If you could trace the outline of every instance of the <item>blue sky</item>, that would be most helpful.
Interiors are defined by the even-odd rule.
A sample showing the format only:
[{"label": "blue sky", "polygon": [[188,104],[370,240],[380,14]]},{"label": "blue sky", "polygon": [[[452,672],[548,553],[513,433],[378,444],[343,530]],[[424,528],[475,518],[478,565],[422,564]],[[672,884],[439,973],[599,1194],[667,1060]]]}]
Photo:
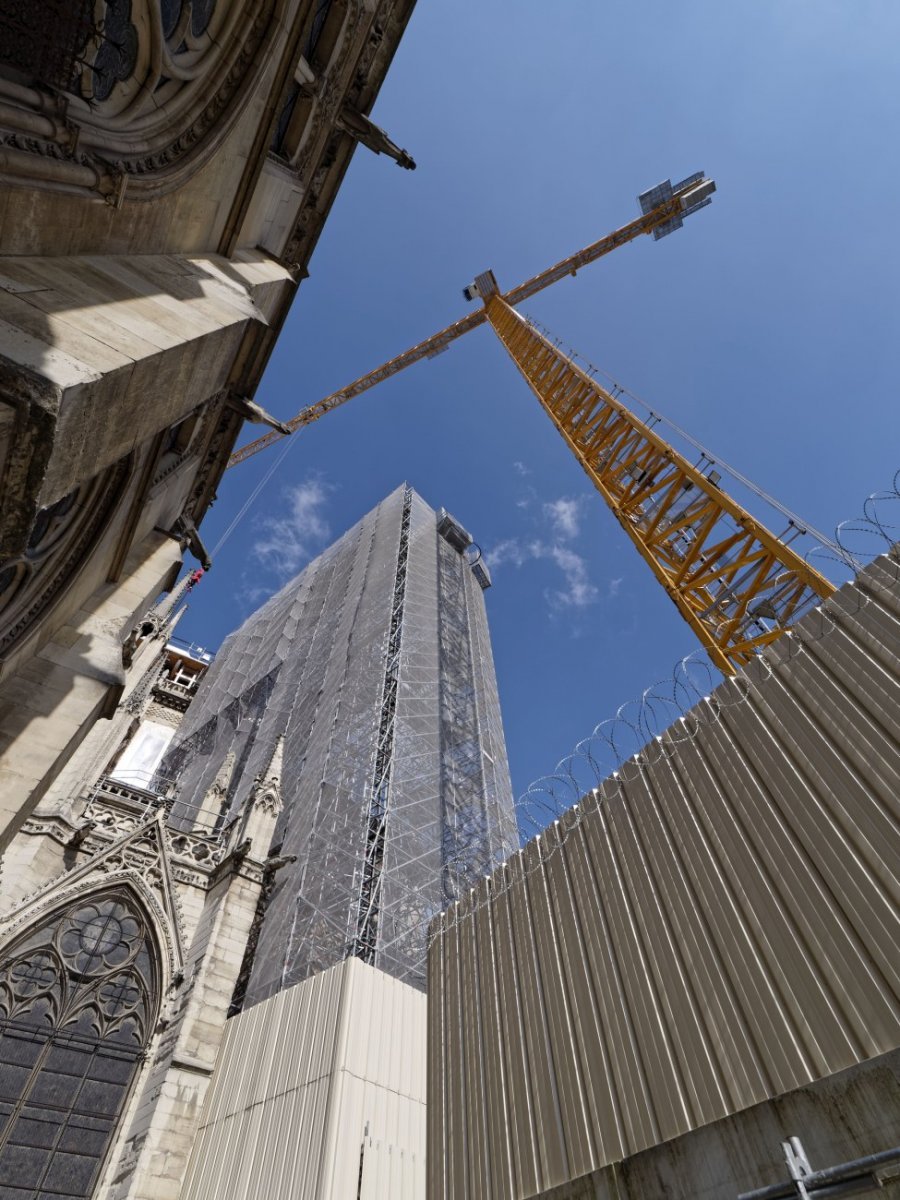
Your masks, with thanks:
[{"label": "blue sky", "polygon": [[[888,485],[899,464],[897,382],[900,375],[897,232],[900,8],[893,0],[761,0],[742,6],[715,0],[632,3],[595,0],[420,0],[372,117],[420,164],[414,174],[358,149],[257,398],[285,418],[464,314],[461,286],[489,266],[507,288],[634,217],[639,190],[703,169],[719,183],[715,203],[659,244],[644,238],[528,302],[524,310],[824,531],[859,513],[866,495]],[[489,330],[482,327],[434,361],[419,365],[295,436],[291,450],[196,592],[179,632],[213,649],[256,605],[405,478],[435,507],[445,505],[468,527],[493,562],[495,585],[487,597],[514,787],[519,794],[593,729],[696,648],[691,634],[588,483]],[[229,473],[203,529],[211,546],[271,462],[263,455]]]}]

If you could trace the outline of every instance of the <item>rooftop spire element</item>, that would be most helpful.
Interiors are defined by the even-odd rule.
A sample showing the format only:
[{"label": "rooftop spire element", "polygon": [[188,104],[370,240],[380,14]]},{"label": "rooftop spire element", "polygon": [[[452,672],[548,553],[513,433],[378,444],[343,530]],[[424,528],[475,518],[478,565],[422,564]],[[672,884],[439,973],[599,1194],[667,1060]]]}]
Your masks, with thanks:
[{"label": "rooftop spire element", "polygon": [[284,736],[280,735],[277,739],[268,765],[264,771],[256,776],[249,798],[251,804],[275,816],[281,812],[283,805],[281,786],[283,763]]},{"label": "rooftop spire element", "polygon": [[212,783],[206,792],[195,821],[195,831],[202,833],[212,833],[227,801],[227,796],[233,775],[236,761],[235,750],[229,750]]}]

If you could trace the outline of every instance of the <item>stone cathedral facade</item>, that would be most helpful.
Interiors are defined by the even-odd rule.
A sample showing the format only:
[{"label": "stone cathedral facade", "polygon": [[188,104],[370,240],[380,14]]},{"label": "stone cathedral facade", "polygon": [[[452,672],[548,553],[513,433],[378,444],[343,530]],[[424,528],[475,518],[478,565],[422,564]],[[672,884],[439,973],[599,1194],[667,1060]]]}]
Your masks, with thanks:
[{"label": "stone cathedral facade", "polygon": [[0,1194],[16,1200],[40,1197],[79,1198],[178,1197],[198,1118],[213,1070],[242,952],[271,862],[267,857],[281,802],[278,754],[246,795],[239,817],[227,833],[212,837],[202,829],[171,834],[166,807],[157,798],[107,779],[67,809],[31,819],[12,847],[34,855],[25,865],[14,852],[7,868],[15,881],[49,880],[0,916]]},{"label": "stone cathedral facade", "polygon": [[133,633],[156,596],[171,587],[186,551],[205,564],[209,554],[198,531],[244,421],[272,422],[252,397],[357,143],[410,168],[415,164],[368,116],[415,0],[56,0],[43,4],[0,3],[0,850],[34,808],[97,719],[112,715],[125,687]]},{"label": "stone cathedral facade", "polygon": [[176,617],[159,596],[171,591],[186,554],[209,566],[201,526],[244,421],[278,425],[252,398],[357,143],[409,169],[416,164],[368,117],[415,0],[53,0],[41,5],[1,1],[0,8],[0,1196],[5,1200],[177,1197],[259,896],[281,861],[269,851],[281,804],[279,744],[243,790],[227,828],[173,827],[171,797],[106,772],[127,744],[140,772],[177,725],[205,664],[166,645]]}]

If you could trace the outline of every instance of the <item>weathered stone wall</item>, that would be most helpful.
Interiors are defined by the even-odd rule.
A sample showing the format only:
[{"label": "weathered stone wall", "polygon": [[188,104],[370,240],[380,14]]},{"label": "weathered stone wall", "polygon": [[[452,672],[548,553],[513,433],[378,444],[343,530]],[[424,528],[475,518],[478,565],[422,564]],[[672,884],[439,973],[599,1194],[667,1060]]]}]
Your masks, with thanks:
[{"label": "weathered stone wall", "polygon": [[134,550],[116,587],[112,587],[90,577],[104,561],[95,559],[85,578],[78,578],[63,599],[64,621],[33,657],[27,658],[0,685],[0,852],[31,813],[97,719],[112,717],[126,682],[122,659],[122,630],[129,628],[151,596],[157,594],[180,561],[180,548],[175,540],[158,534]]},{"label": "weathered stone wall", "polygon": [[[153,436],[175,424],[230,385],[240,386],[240,352],[246,337],[268,324],[266,312],[278,311],[272,294],[287,291],[293,283],[287,270],[260,254],[239,263],[220,258],[191,259],[158,254],[146,256],[0,259],[0,352],[16,353],[14,364],[7,359],[7,394],[17,387],[24,394],[28,378],[43,395],[29,402],[22,394],[14,437],[33,446],[31,458],[20,463],[18,476],[5,479],[5,486],[18,485],[20,500],[31,493],[31,504],[21,517],[30,525],[37,509],[57,501],[83,480],[118,461]],[[254,302],[258,291],[263,308]]]},{"label": "weathered stone wall", "polygon": [[[0,46],[0,781],[0,845],[47,789],[93,723],[111,712],[123,685],[121,647],[135,621],[173,577],[185,548],[204,556],[192,531],[207,510],[243,421],[242,402],[254,392],[356,143],[339,120],[344,106],[369,111],[412,9],[413,0],[329,5],[311,65],[302,58],[319,5],[310,0],[218,0],[207,37],[191,35],[192,73],[159,72],[146,87],[160,102],[141,112],[140,87],[124,107],[86,102],[81,92],[51,103],[46,87],[3,68],[8,47]],[[287,150],[277,160],[269,154],[278,120],[299,79],[306,90]],[[157,59],[143,48],[133,69],[152,73]]]}]

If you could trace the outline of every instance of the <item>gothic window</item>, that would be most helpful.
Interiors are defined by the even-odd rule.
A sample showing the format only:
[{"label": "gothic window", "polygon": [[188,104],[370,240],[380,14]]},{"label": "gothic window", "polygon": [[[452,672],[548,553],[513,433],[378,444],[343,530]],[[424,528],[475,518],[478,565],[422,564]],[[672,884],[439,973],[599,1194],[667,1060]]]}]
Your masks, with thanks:
[{"label": "gothic window", "polygon": [[0,0],[0,33],[2,40],[1,62],[27,78],[34,78],[49,86],[65,88],[72,78],[80,51],[95,30],[93,0],[46,0],[39,4],[26,0]]},{"label": "gothic window", "polygon": [[[0,61],[46,86],[83,95],[98,103],[108,100],[118,85],[127,85],[144,65],[148,50],[161,49],[172,62],[181,59],[190,66],[191,54],[209,43],[208,33],[215,14],[216,0],[68,0],[45,0],[39,5],[23,0],[0,0],[0,28],[4,35]],[[170,83],[172,79],[157,71],[157,83]],[[229,7],[228,0],[222,0],[222,8]]]},{"label": "gothic window", "polygon": [[0,1200],[85,1200],[92,1195],[153,1029],[159,1002],[159,969],[146,922],[127,890],[111,890],[76,902],[24,936],[0,956]]},{"label": "gothic window", "polygon": [[155,471],[152,486],[155,487],[170,475],[188,459],[198,429],[201,425],[201,409],[199,408],[166,431],[164,442]]},{"label": "gothic window", "polygon": [[347,13],[346,0],[316,0],[312,18],[304,45],[304,57],[316,73],[323,72],[329,64]]},{"label": "gothic window", "polygon": [[[288,158],[290,153],[287,139],[298,104],[301,104],[302,90],[301,84],[295,80],[290,86],[277,122],[270,148],[272,152],[280,157]],[[306,98],[306,107],[310,106],[311,102]]]},{"label": "gothic window", "polygon": [[[314,0],[303,42],[303,58],[306,70],[311,70],[310,81],[327,70],[348,10],[344,0]],[[297,153],[313,107],[313,92],[295,77],[288,88],[273,135],[269,150],[280,159],[290,164]]]},{"label": "gothic window", "polygon": [[[66,143],[78,164],[117,171],[117,179],[158,192],[177,185],[213,150],[241,111],[242,100],[267,61],[267,50],[282,28],[274,13],[280,0],[40,0],[0,0],[0,99],[16,135],[33,131],[33,119],[18,128],[14,108],[28,105],[28,86],[37,87],[30,104],[43,113],[40,90],[49,88],[64,98],[66,119],[79,127],[77,149]],[[47,153],[46,147],[35,138],[35,153]],[[15,81],[11,88],[4,85],[4,75]]]}]

